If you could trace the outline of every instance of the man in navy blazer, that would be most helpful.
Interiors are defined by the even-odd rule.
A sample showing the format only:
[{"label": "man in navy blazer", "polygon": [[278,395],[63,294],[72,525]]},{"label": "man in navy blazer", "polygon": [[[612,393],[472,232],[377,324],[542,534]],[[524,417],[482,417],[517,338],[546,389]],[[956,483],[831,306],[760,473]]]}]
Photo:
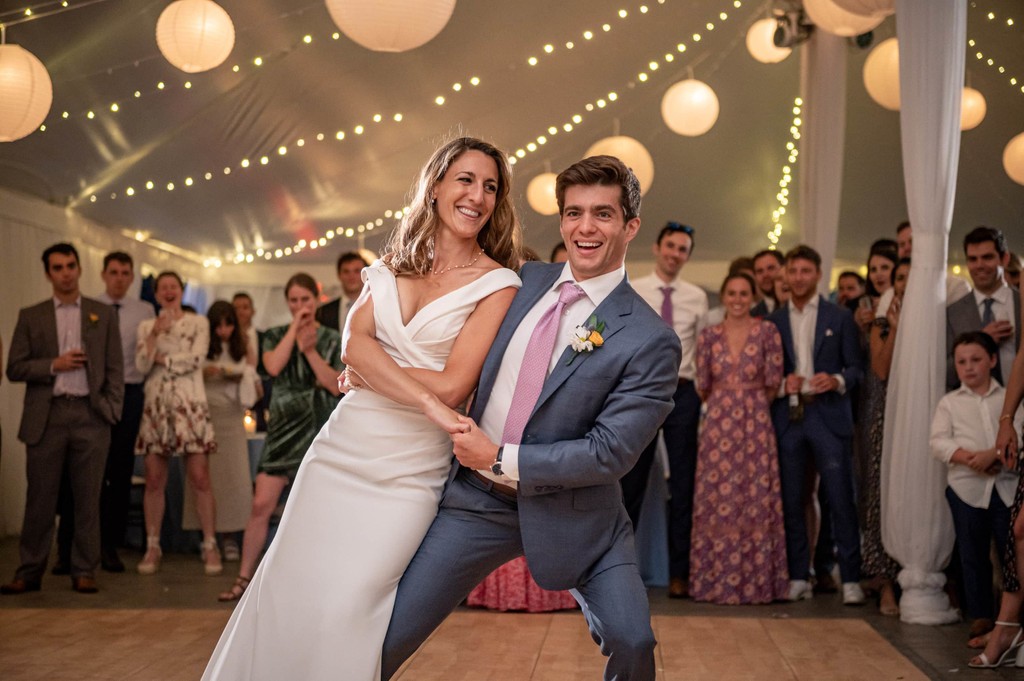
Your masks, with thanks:
[{"label": "man in navy blazer", "polygon": [[858,329],[850,311],[830,303],[816,292],[821,276],[821,259],[818,253],[806,245],[799,245],[787,253],[785,269],[791,292],[791,300],[766,318],[778,327],[783,342],[785,378],[778,397],[772,404],[772,417],[778,442],[791,600],[811,598],[810,559],[804,508],[804,478],[808,460],[812,457],[831,506],[831,519],[843,585],[843,602],[850,605],[864,604],[864,595],[860,585],[860,540],[855,498],[851,447],[854,426],[849,394],[863,375],[863,361]]},{"label": "man in navy blazer", "polygon": [[[561,173],[556,182],[562,236],[569,253],[569,264],[526,263],[521,273],[523,283],[486,358],[474,403],[462,433],[454,434],[456,460],[437,517],[401,581],[383,652],[382,679],[389,679],[410,655],[486,575],[505,562],[523,554],[538,585],[551,590],[571,589],[607,661],[605,679],[654,680],[654,642],[646,593],[637,568],[631,524],[622,502],[619,480],[631,468],[672,407],[681,353],[678,337],[627,283],[623,264],[627,246],[639,229],[640,191],[635,175],[615,157],[599,156],[582,160]],[[551,351],[526,353],[546,326],[546,319],[556,319],[559,328]],[[539,394],[520,411],[519,384],[539,367]],[[599,331],[599,337],[587,332],[591,345],[572,340],[580,326]],[[518,436],[509,434],[515,413],[523,414]]]}]

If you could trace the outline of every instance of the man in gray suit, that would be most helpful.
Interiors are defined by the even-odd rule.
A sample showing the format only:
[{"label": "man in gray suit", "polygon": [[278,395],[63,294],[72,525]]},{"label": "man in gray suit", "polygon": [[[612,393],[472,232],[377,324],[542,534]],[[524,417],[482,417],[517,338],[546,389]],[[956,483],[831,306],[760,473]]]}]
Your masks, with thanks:
[{"label": "man in gray suit", "polygon": [[521,273],[523,282],[486,359],[470,416],[453,436],[456,459],[437,517],[400,583],[382,660],[382,678],[387,680],[488,572],[524,553],[537,584],[550,590],[573,589],[594,638],[608,658],[605,679],[654,680],[654,641],[646,593],[637,568],[632,530],[617,481],[631,468],[672,407],[681,353],[678,337],[633,290],[625,278],[624,256],[639,227],[640,190],[635,175],[616,158],[599,155],[576,163],[558,176],[556,190],[569,264],[526,263]]},{"label": "man in gray suit", "polygon": [[72,589],[82,593],[97,592],[94,573],[100,560],[99,506],[111,427],[121,415],[124,388],[121,340],[113,308],[80,295],[80,261],[73,245],[58,242],[44,251],[42,258],[47,277],[53,286],[53,298],[20,311],[10,348],[7,370],[9,380],[27,382],[19,439],[27,445],[26,468],[28,485],[20,548],[21,563],[13,581],[0,587],[1,594],[10,595],[39,590],[50,550],[62,471],[67,469],[74,502],[74,535],[71,563]]},{"label": "man in gray suit", "polygon": [[1020,293],[1005,283],[1004,270],[1011,256],[1004,236],[1000,230],[979,225],[964,237],[964,250],[974,290],[947,307],[947,391],[955,390],[959,385],[953,360],[953,346],[956,336],[969,331],[983,331],[993,338],[999,346],[998,361],[992,375],[1005,386],[1020,342]]}]

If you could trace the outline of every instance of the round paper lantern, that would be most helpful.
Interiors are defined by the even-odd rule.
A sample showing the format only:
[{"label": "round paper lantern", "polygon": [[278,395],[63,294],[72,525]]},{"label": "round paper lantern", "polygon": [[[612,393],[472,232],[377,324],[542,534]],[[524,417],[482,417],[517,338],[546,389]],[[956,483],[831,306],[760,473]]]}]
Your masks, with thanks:
[{"label": "round paper lantern", "polygon": [[32,54],[18,45],[4,44],[0,47],[0,142],[8,142],[20,139],[35,131],[42,123],[49,111],[52,101],[52,82],[43,64]]},{"label": "round paper lantern", "polygon": [[558,208],[555,190],[557,174],[549,172],[545,172],[533,178],[529,183],[526,191],[528,203],[534,210],[542,215],[553,215],[558,213]]},{"label": "round paper lantern", "polygon": [[880,24],[884,17],[875,15],[865,16],[848,11],[839,6],[835,0],[804,0],[803,5],[808,16],[815,25],[822,30],[835,35],[845,37],[853,37],[870,31]]},{"label": "round paper lantern", "polygon": [[195,73],[209,70],[223,63],[230,54],[234,44],[235,34],[233,24],[227,12],[212,0],[177,0],[166,7],[158,19],[156,30],[156,41],[161,52],[172,65],[187,73]]},{"label": "round paper lantern", "polygon": [[642,194],[646,193],[652,184],[654,175],[654,166],[652,157],[644,146],[636,139],[626,136],[612,136],[600,140],[592,145],[584,154],[584,158],[599,155],[607,155],[616,157],[632,170],[639,182]]},{"label": "round paper lantern", "polygon": [[887,17],[895,12],[894,4],[895,0],[834,0],[835,4],[846,11],[863,16]]},{"label": "round paper lantern", "polygon": [[776,20],[771,18],[764,18],[753,23],[746,34],[746,47],[753,58],[759,62],[768,64],[777,63],[788,57],[792,50],[791,48],[779,48],[774,43],[774,34],[778,24]]},{"label": "round paper lantern", "polygon": [[1011,179],[1019,184],[1024,185],[1024,132],[1012,138],[1005,148],[1003,156],[1003,165],[1007,174]]},{"label": "round paper lantern", "polygon": [[900,109],[899,54],[897,38],[889,38],[876,46],[867,57],[863,69],[863,77],[865,86],[868,93],[874,101],[884,108],[895,111]]},{"label": "round paper lantern", "polygon": [[386,52],[402,52],[421,46],[435,37],[448,23],[455,6],[455,0],[331,0],[326,0],[327,8],[333,20],[343,33],[355,42],[371,50]]},{"label": "round paper lantern", "polygon": [[975,89],[968,87],[964,87],[962,96],[960,129],[963,131],[973,129],[979,125],[985,117],[987,110],[986,100],[982,94]]},{"label": "round paper lantern", "polygon": [[674,84],[666,91],[661,103],[661,114],[666,125],[675,133],[687,136],[699,136],[711,129],[717,120],[719,112],[718,98],[710,86],[698,80],[688,79]]}]

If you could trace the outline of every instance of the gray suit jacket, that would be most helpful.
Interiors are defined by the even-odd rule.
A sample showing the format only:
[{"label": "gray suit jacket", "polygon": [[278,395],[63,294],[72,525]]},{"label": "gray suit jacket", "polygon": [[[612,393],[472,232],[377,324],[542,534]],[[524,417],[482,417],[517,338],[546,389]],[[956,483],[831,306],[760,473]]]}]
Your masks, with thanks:
[{"label": "gray suit jacket", "polygon": [[[636,562],[630,525],[622,501],[619,479],[630,470],[672,408],[681,353],[678,337],[624,280],[595,310],[595,315],[606,323],[604,345],[569,362],[573,355],[568,345],[545,384],[525,428],[519,452],[520,490],[518,509],[524,551],[536,581],[547,589],[566,589],[584,581],[585,575],[616,565]],[[564,266],[528,262],[520,273],[523,283],[507,314],[485,362],[471,416],[478,421],[485,408],[508,343],[523,318],[557,279]]]},{"label": "gray suit jacket", "polygon": [[[52,362],[59,354],[54,302],[50,299],[36,305],[21,309],[10,345],[6,375],[11,381],[27,383],[19,439],[27,445],[37,444],[45,433],[55,379],[50,370]],[[82,337],[87,357],[86,371],[89,388],[89,404],[94,413],[107,424],[118,422],[121,413],[124,393],[122,348],[117,321],[112,307],[83,296],[81,300]]]},{"label": "gray suit jacket", "polygon": [[[947,318],[946,337],[947,361],[947,373],[946,382],[947,392],[956,389],[960,383],[957,377],[953,357],[953,344],[957,336],[964,332],[981,330],[983,326],[974,293],[970,293],[947,307],[946,314]],[[1021,336],[1020,301],[1020,293],[1015,289],[1011,288],[1014,311],[1014,328],[1015,334],[1014,347],[1019,349]],[[1005,367],[1004,371],[1009,371],[1009,367]]]}]

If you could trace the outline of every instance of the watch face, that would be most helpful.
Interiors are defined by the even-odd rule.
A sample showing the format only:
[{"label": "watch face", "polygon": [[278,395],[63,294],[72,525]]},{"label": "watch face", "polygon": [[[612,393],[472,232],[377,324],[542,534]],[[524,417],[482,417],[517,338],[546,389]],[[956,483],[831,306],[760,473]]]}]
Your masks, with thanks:
[{"label": "watch face", "polygon": [[495,475],[501,475],[502,473],[501,462],[495,462],[491,467],[491,472]]}]

